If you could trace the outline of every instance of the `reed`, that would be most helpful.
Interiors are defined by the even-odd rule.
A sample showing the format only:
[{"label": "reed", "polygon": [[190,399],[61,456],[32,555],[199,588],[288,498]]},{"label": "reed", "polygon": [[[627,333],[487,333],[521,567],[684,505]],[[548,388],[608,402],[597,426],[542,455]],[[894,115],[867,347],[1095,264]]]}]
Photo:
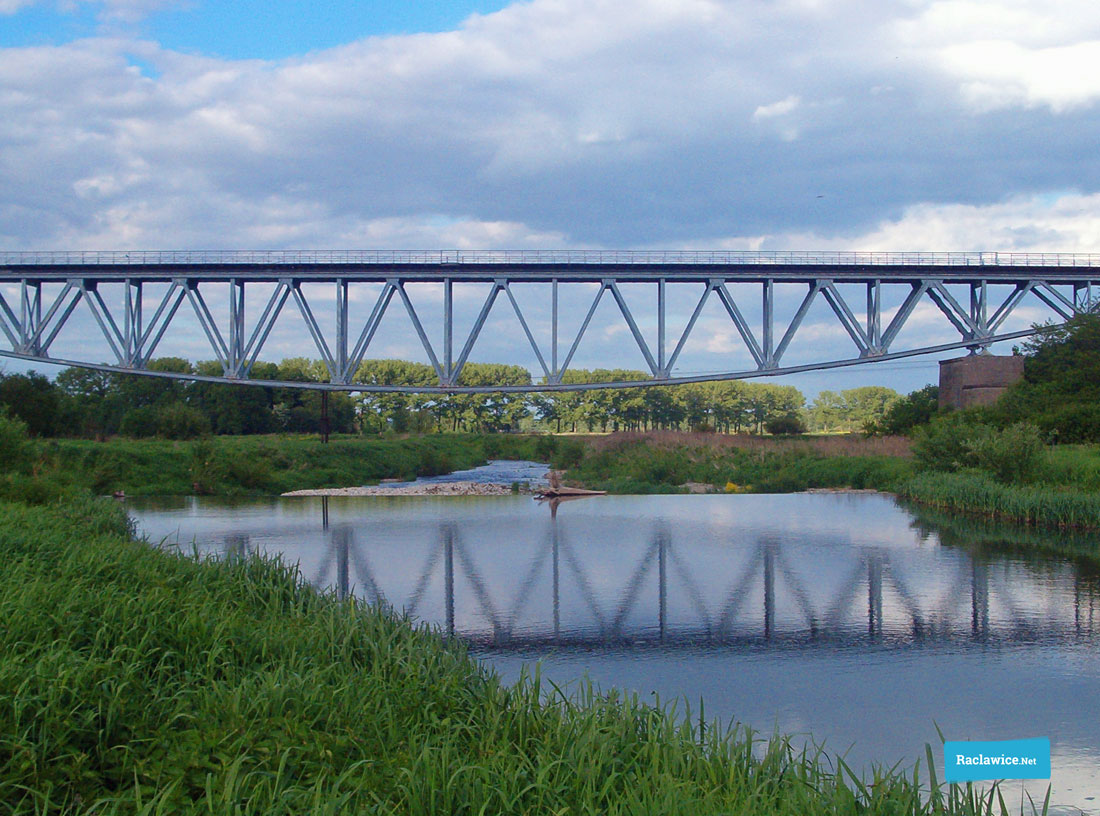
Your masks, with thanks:
[{"label": "reed", "polygon": [[0,503],[0,617],[0,802],[7,814],[392,814],[535,813],[1008,814],[997,794],[942,787],[914,772],[881,769],[865,780],[822,751],[798,748],[782,737],[764,740],[741,726],[700,725],[686,710],[644,704],[636,696],[598,692],[587,684],[566,692],[533,673],[511,688],[466,655],[459,644],[389,612],[313,590],[284,562],[254,558],[214,562],[168,553],[132,539],[119,507],[81,498],[49,507]]},{"label": "reed", "polygon": [[709,434],[684,434],[662,432],[655,434],[628,434],[594,438],[578,464],[569,470],[566,477],[584,486],[619,493],[683,492],[685,483],[700,483],[719,491],[731,484],[745,492],[784,493],[816,488],[892,489],[893,485],[913,473],[909,458],[883,453],[896,447],[891,440],[835,437],[800,440],[766,440]]},{"label": "reed", "polygon": [[1052,485],[1034,485],[1022,486],[1001,484],[981,472],[944,473],[940,472],[924,472],[900,483],[897,489],[899,496],[924,504],[952,511],[1012,521],[1017,523],[1056,528],[1100,529],[1100,493]]}]

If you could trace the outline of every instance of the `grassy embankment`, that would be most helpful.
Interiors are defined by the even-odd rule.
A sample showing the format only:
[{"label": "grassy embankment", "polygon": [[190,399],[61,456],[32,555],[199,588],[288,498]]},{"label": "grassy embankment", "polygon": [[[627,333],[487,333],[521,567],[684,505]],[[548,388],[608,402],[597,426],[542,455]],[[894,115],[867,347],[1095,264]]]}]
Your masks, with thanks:
[{"label": "grassy embankment", "polygon": [[1095,444],[1052,447],[1043,452],[1035,472],[1027,480],[1005,482],[982,470],[947,473],[932,471],[917,473],[896,485],[895,490],[900,497],[943,510],[1030,526],[1058,529],[1100,530],[1100,449]]},{"label": "grassy embankment", "polygon": [[5,813],[280,814],[333,813],[719,813],[1007,813],[994,794],[981,801],[968,789],[937,787],[922,796],[916,776],[885,772],[864,785],[822,754],[798,752],[782,738],[763,745],[744,729],[703,729],[631,697],[600,696],[587,689],[569,698],[535,680],[508,689],[464,654],[458,644],[352,600],[341,600],[304,586],[292,569],[271,560],[202,562],[162,552],[129,538],[126,520],[113,502],[83,498],[40,508],[0,502],[0,615],[6,623],[0,630],[0,798]]},{"label": "grassy embankment", "polygon": [[1044,450],[1035,472],[1022,482],[1006,482],[979,468],[956,473],[924,470],[911,458],[908,440],[898,437],[872,438],[849,436],[774,438],[671,433],[623,434],[589,439],[580,453],[575,454],[566,478],[579,485],[616,493],[685,493],[692,482],[717,491],[779,493],[818,488],[876,489],[893,492],[904,498],[933,507],[1024,524],[1060,528],[1100,529],[1100,449],[1094,446],[1062,446]]},{"label": "grassy embankment", "polygon": [[99,495],[122,491],[131,496],[207,494],[232,495],[271,495],[297,489],[352,486],[374,483],[384,478],[412,479],[420,475],[436,475],[480,465],[488,458],[537,458],[537,438],[507,435],[441,434],[421,437],[393,438],[334,436],[328,444],[321,444],[317,436],[218,436],[192,441],[114,438],[107,442],[67,439],[37,440],[34,444],[34,478],[24,477],[0,486],[0,495],[34,499],[37,490],[44,499],[71,489],[86,489]]},{"label": "grassy embankment", "polygon": [[716,491],[776,493],[791,492],[813,488],[873,488],[887,490],[913,473],[908,457],[908,441],[902,438],[869,438],[842,436],[771,438],[757,436],[670,432],[655,432],[643,434],[630,433],[590,438],[579,455],[575,454],[566,478],[587,487],[618,493],[664,493],[687,492],[689,483],[705,485]]},{"label": "grassy embankment", "polygon": [[778,438],[666,432],[580,437],[456,434],[437,434],[409,438],[335,437],[326,445],[309,436],[214,437],[190,442],[116,439],[104,443],[85,440],[39,440],[34,443],[33,466],[25,474],[0,477],[0,496],[43,502],[68,492],[86,490],[99,494],[122,491],[129,495],[270,495],[298,489],[369,484],[381,479],[436,475],[481,464],[488,458],[536,459],[566,470],[569,483],[613,493],[686,493],[694,483],[716,491],[777,493],[819,488],[868,488],[891,491],[924,505],[1038,526],[1100,529],[1100,451],[1094,446],[1062,446],[1043,451],[1039,467],[1024,480],[1005,481],[977,468],[957,473],[921,470],[910,455],[908,440],[898,437],[872,438],[845,436]]}]

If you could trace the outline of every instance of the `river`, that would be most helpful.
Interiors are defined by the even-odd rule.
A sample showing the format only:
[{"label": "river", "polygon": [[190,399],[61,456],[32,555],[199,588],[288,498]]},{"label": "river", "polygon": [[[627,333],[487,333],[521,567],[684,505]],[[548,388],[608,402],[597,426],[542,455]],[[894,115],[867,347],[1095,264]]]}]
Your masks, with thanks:
[{"label": "river", "polygon": [[[545,676],[565,685],[586,677],[603,688],[621,687],[695,716],[747,723],[766,736],[776,732],[811,738],[865,773],[875,764],[911,766],[930,743],[943,768],[937,726],[947,740],[1050,737],[1054,812],[1100,814],[1100,571],[1087,559],[1041,552],[1002,531],[914,514],[885,495],[850,494],[772,495],[607,496],[549,505],[526,496],[291,498],[233,502],[208,498],[130,500],[129,509],[150,540],[229,558],[253,552],[279,553],[313,583],[395,607],[467,640],[473,653],[510,681],[537,659]],[[1013,809],[1028,792],[1041,802],[1047,783],[1006,782],[1002,788]]]}]

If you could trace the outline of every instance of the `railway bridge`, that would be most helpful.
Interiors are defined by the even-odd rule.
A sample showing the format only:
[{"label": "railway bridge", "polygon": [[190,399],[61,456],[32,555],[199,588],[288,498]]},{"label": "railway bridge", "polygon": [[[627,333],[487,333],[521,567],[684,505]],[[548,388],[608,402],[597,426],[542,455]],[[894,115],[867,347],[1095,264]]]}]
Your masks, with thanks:
[{"label": "railway bridge", "polygon": [[[1025,304],[1057,324],[1092,308],[1094,287],[1100,282],[1100,254],[964,252],[957,253],[524,250],[520,251],[190,251],[0,252],[0,357],[158,376],[271,386],[282,384],[250,376],[274,329],[296,311],[302,343],[324,361],[328,381],[294,385],[325,390],[392,392],[558,391],[738,379],[839,367],[957,349],[982,350],[997,342],[1027,336],[1036,330],[1019,324]],[[622,343],[636,347],[647,370],[647,379],[598,383],[569,382],[567,375],[600,303],[612,301]],[[531,384],[468,384],[461,376],[491,316],[501,310],[514,315],[516,345],[529,349],[537,363]],[[408,339],[421,348],[435,375],[433,384],[356,382],[356,375],[387,315],[400,320]],[[699,319],[707,305],[716,303],[751,364],[698,373],[677,371],[684,348],[700,334]],[[851,340],[848,354],[835,354],[824,343],[818,360],[791,362],[787,353],[815,304],[824,302],[827,317]],[[149,362],[175,339],[201,334],[222,371],[218,377],[151,370]],[[959,336],[949,342],[900,346],[898,337],[922,304],[932,304],[937,320]],[[92,327],[93,341],[79,343],[77,352],[57,355],[55,345],[75,323]],[[477,304],[472,322],[460,330],[455,319],[456,293],[473,290]],[[797,308],[780,320],[776,300],[778,292],[797,293]],[[439,312],[428,316],[409,293],[434,292]],[[688,292],[687,307],[670,316],[670,291]],[[516,295],[528,287],[541,287],[535,306]],[[625,292],[647,291],[644,311]],[[564,307],[580,326],[565,333]],[[357,316],[353,304],[366,304]]]}]

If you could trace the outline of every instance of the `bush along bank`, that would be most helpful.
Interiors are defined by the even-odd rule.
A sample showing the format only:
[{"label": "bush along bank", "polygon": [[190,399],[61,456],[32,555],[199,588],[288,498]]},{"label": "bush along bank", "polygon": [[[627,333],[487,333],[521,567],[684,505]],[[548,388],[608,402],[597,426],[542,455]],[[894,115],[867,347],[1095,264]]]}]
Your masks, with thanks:
[{"label": "bush along bank", "polygon": [[256,558],[209,563],[167,553],[133,540],[121,508],[108,501],[81,498],[38,508],[0,502],[0,612],[7,624],[0,631],[0,801],[10,814],[567,813],[973,814],[1001,812],[995,792],[980,796],[971,789],[924,784],[917,773],[880,772],[863,782],[841,762],[777,738],[763,746],[744,728],[701,727],[630,697],[597,694],[588,686],[569,697],[533,676],[507,688],[451,641],[381,610],[311,589],[284,563]]},{"label": "bush along bank", "polygon": [[906,456],[908,445],[904,441],[842,437],[774,439],[755,437],[721,437],[709,434],[629,434],[595,439],[587,444],[567,469],[566,479],[584,487],[618,493],[682,493],[694,486],[707,486],[711,491],[781,493],[817,488],[891,489],[914,472]]},{"label": "bush along bank", "polygon": [[308,435],[208,437],[190,441],[116,438],[106,442],[66,439],[28,440],[21,422],[0,416],[0,454],[7,438],[20,464],[0,480],[0,497],[45,501],[83,488],[99,495],[120,492],[130,495],[275,495],[297,489],[356,486],[374,483],[386,478],[411,479],[479,466],[489,458],[547,459],[555,447],[535,437],[514,435],[436,434],[416,437],[374,438],[335,435],[327,445]]},{"label": "bush along bank", "polygon": [[1022,422],[1001,429],[981,422],[978,414],[960,412],[939,417],[915,435],[913,452],[918,474],[899,483],[895,491],[903,498],[942,509],[1023,524],[1057,528],[1100,529],[1100,493],[1095,489],[1100,481],[1100,464],[1094,450],[1047,448],[1037,427]]}]

